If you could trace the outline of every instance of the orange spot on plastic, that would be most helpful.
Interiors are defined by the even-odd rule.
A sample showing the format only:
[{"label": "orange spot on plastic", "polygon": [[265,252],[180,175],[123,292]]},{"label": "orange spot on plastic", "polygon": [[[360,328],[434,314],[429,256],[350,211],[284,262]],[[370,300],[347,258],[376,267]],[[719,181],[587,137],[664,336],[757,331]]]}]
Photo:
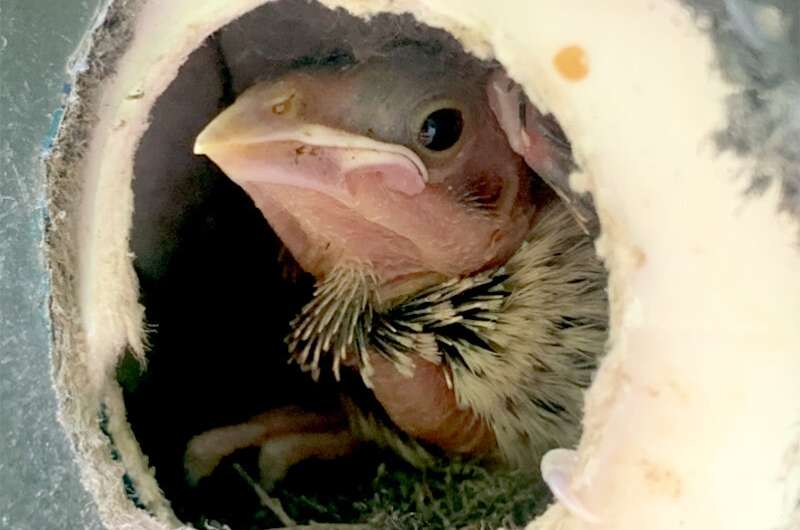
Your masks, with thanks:
[{"label": "orange spot on plastic", "polygon": [[571,45],[563,48],[555,55],[553,62],[557,70],[562,76],[571,81],[578,81],[584,79],[588,74],[589,69],[586,51],[582,47],[575,45]]}]

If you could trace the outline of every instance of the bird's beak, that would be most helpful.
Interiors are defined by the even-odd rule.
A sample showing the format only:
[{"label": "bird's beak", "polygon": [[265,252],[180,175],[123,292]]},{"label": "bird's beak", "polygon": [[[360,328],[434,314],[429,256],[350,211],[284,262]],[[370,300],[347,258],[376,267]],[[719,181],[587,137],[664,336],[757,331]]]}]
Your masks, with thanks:
[{"label": "bird's beak", "polygon": [[427,168],[414,152],[403,146],[385,143],[330,127],[308,122],[300,115],[297,93],[290,89],[278,90],[273,86],[268,89],[257,86],[247,92],[209,124],[196,139],[194,153],[207,155],[233,180],[246,188],[263,184],[279,184],[315,190],[347,204],[352,180],[366,174],[380,174],[385,187],[408,195],[415,195],[422,192],[428,179]]}]

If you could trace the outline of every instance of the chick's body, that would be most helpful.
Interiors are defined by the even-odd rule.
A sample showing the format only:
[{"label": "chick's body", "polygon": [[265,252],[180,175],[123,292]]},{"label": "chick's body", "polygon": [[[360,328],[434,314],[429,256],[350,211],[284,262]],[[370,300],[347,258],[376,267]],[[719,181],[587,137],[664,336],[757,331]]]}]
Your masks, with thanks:
[{"label": "chick's body", "polygon": [[[583,232],[565,205],[556,201],[545,207],[522,246],[503,267],[433,286],[379,316],[373,331],[374,349],[382,353],[374,356],[373,391],[393,423],[420,440],[454,453],[488,457],[532,470],[547,449],[574,445],[579,434],[583,391],[588,385],[605,344],[607,329],[607,302],[605,292],[605,270],[595,255],[592,239]],[[409,441],[400,438],[387,442],[414,463],[426,461]],[[369,438],[372,431],[385,427],[358,419],[368,407],[351,407],[351,415],[367,426],[361,437]],[[415,359],[411,376],[404,376],[405,356]],[[386,436],[381,431],[380,440],[387,445]]]},{"label": "chick's body", "polygon": [[338,379],[341,370],[357,368],[367,389],[343,390],[352,435],[391,446],[413,463],[424,463],[428,447],[450,454],[493,457],[515,465],[531,465],[549,448],[573,443],[578,432],[582,388],[586,387],[605,338],[604,274],[590,242],[565,207],[537,185],[524,158],[513,150],[487,99],[491,74],[476,63],[453,65],[413,46],[354,66],[308,68],[249,89],[199,136],[197,146],[247,191],[302,268],[317,278],[317,293],[294,323],[289,353],[316,376],[329,366]]}]

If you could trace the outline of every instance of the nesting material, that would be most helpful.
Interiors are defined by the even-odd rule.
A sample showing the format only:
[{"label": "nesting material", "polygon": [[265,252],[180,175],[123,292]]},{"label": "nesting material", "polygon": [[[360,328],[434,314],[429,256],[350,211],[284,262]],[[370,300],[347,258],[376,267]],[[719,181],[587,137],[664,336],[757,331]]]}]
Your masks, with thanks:
[{"label": "nesting material", "polygon": [[[330,0],[324,6],[343,7],[358,16],[410,12],[432,26],[443,28],[473,54],[498,60],[540,109],[552,112],[565,130],[582,171],[571,176],[575,188],[591,191],[603,226],[598,248],[610,270],[611,348],[588,395],[583,436],[573,468],[561,475],[560,499],[529,528],[684,528],[713,529],[793,528],[800,496],[799,386],[800,257],[791,191],[797,188],[789,136],[782,125],[793,113],[751,103],[740,76],[730,74],[744,63],[734,51],[751,47],[712,31],[731,22],[748,25],[748,17],[707,8],[692,13],[680,2],[613,1],[597,7],[578,0],[549,3],[510,1],[491,5],[479,0],[378,1]],[[143,357],[146,331],[130,249],[142,260],[139,278],[158,279],[180,225],[162,192],[160,210],[136,209],[135,215],[163,216],[162,230],[146,235],[134,217],[133,175],[141,185],[163,183],[171,164],[185,165],[171,156],[136,158],[151,129],[169,122],[186,134],[160,143],[179,146],[270,63],[256,60],[249,39],[276,31],[275,49],[318,51],[306,34],[347,36],[316,3],[295,2],[293,8],[311,16],[281,16],[280,4],[249,0],[233,3],[210,0],[115,1],[102,13],[77,70],[76,84],[48,165],[51,203],[48,241],[52,274],[55,376],[63,424],[76,445],[87,487],[93,492],[108,528],[171,528],[180,524],[130,430],[115,371],[125,352]],[[756,32],[756,49],[774,49],[785,30],[767,20],[769,40]],[[264,3],[275,8],[274,16],[255,18],[249,31],[241,16]],[[213,187],[189,194],[198,206],[219,195]],[[210,70],[222,48],[243,50]],[[768,65],[778,86],[786,69],[776,62]],[[183,397],[183,404],[215,391],[205,387]],[[201,81],[218,89],[191,92]],[[216,41],[207,37],[232,22]],[[237,65],[253,65],[228,78]],[[155,115],[172,107],[166,121]],[[182,212],[208,213],[200,206]]]}]

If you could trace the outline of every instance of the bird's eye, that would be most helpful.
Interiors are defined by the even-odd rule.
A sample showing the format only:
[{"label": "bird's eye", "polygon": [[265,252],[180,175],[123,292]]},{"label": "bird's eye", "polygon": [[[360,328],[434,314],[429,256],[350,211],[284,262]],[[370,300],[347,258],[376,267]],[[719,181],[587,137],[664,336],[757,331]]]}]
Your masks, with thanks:
[{"label": "bird's eye", "polygon": [[447,150],[456,144],[460,138],[463,128],[463,121],[462,114],[459,110],[451,108],[443,108],[430,113],[423,122],[418,133],[418,140],[421,146],[429,150],[439,152]]}]

